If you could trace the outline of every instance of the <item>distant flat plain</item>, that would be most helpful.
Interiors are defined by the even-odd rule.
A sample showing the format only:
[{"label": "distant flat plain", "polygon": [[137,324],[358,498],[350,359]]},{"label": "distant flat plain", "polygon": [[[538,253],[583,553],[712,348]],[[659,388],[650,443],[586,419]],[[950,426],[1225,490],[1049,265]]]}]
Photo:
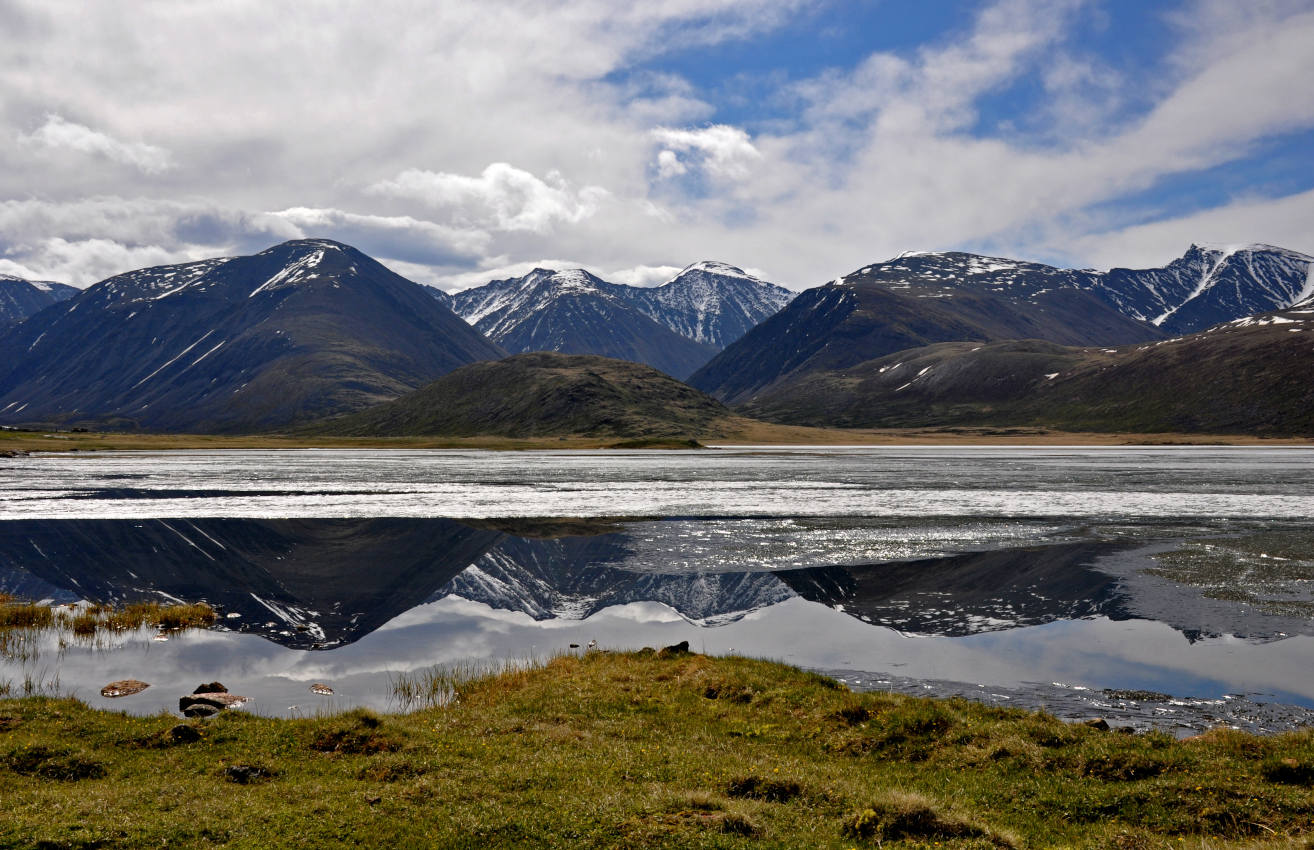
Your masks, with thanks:
[{"label": "distant flat plain", "polygon": [[[273,433],[254,435],[163,434],[120,432],[13,431],[0,431],[0,453],[8,451],[130,451],[182,449],[373,448],[450,448],[499,450],[629,448],[688,448],[690,443],[673,440],[657,440],[643,446],[629,440],[583,436],[524,439],[497,437],[464,437],[420,436],[391,438],[313,437]],[[1314,439],[1307,437],[1269,437],[1250,434],[1227,435],[1191,433],[1117,433],[1079,432],[1027,427],[982,428],[832,429],[779,425],[744,419],[733,421],[737,428],[726,435],[701,440],[712,445],[779,445],[783,446],[896,445],[1100,446],[1173,445],[1294,446],[1314,445]]]}]

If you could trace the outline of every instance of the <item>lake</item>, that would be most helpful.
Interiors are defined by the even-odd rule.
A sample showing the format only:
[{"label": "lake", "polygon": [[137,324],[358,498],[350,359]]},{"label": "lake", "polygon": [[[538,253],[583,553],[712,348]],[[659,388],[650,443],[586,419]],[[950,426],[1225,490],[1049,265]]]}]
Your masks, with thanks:
[{"label": "lake", "polygon": [[[217,677],[263,714],[297,715],[357,706],[404,710],[392,690],[399,677],[438,665],[495,664],[565,652],[669,645],[687,639],[695,651],[768,657],[833,674],[852,686],[973,698],[1186,733],[1220,723],[1261,731],[1289,728],[1314,720],[1314,471],[1314,450],[1301,448],[807,448],[737,447],[690,451],[507,452],[378,450],[240,451],[47,455],[0,460],[0,591],[59,602],[161,599],[210,602],[223,614],[216,629],[165,635],[140,632],[85,643],[46,635],[0,658],[0,685],[28,683],[136,714],[176,708],[178,696]],[[98,688],[119,677],[145,679],[153,687],[132,697],[103,699]],[[309,693],[312,682],[331,685],[332,697]]]}]

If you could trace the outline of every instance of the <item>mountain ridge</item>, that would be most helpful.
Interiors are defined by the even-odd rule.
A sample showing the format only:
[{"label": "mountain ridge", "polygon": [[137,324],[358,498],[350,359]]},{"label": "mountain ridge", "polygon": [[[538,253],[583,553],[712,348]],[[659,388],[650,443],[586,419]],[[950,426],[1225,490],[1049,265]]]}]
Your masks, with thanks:
[{"label": "mountain ridge", "polygon": [[780,312],[748,333],[691,376],[689,383],[728,403],[743,404],[793,375],[839,369],[907,349],[948,342],[990,343],[1031,338],[1069,346],[1112,346],[1165,339],[1245,315],[1287,307],[1303,297],[1314,296],[1314,259],[1297,252],[1254,245],[1219,251],[1192,246],[1182,257],[1162,269],[1071,270],[1030,262],[958,252],[905,252],[885,262],[874,263],[803,293]]},{"label": "mountain ridge", "polygon": [[228,432],[262,430],[360,408],[402,394],[464,364],[505,354],[432,299],[420,285],[404,279],[355,249],[329,240],[292,240],[247,257],[223,258],[138,270],[109,278],[16,326],[0,340],[0,422],[104,425],[133,429]]}]

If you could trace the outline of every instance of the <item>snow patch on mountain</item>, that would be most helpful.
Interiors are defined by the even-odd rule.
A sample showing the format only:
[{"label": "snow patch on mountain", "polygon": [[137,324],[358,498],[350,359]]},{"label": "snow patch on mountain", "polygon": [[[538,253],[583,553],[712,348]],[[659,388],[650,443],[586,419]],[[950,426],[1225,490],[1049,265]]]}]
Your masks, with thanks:
[{"label": "snow patch on mountain", "polygon": [[142,269],[115,276],[93,286],[87,290],[106,300],[128,303],[158,300],[193,287],[212,271],[228,262],[230,258],[215,258],[200,261]]},{"label": "snow patch on mountain", "polygon": [[319,276],[314,270],[323,262],[326,250],[322,248],[304,256],[276,273],[251,292],[248,297],[253,297],[260,292],[270,290],[285,284],[294,284],[300,281]]}]

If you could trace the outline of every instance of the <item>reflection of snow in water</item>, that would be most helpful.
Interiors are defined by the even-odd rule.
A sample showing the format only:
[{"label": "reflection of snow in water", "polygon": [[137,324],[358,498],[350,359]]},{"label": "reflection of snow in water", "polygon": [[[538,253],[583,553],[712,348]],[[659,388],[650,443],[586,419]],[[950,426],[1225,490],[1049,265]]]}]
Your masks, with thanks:
[{"label": "reflection of snow in water", "polygon": [[1037,517],[1062,518],[1267,517],[1314,518],[1314,451],[1306,449],[880,449],[771,451],[607,452],[332,451],[127,453],[93,457],[66,455],[12,459],[0,466],[0,518],[72,517],[113,518],[225,516],[234,517],[321,517],[702,516]]},{"label": "reflection of snow in water", "polygon": [[[1079,538],[1094,525],[1107,540],[1177,535],[1164,525],[1181,519],[1207,534],[1243,521],[1314,519],[1314,450],[1291,449],[866,449],[777,451],[518,453],[382,451],[206,452],[18,458],[0,464],[0,518],[629,516],[690,518],[629,523],[629,554],[613,567],[648,573],[697,573],[902,560]],[[117,678],[143,678],[154,687],[104,706],[144,713],[176,707],[177,696],[215,678],[255,700],[250,711],[292,715],[362,705],[387,709],[389,676],[442,663],[544,656],[596,638],[605,647],[657,646],[687,639],[698,652],[754,654],[849,675],[860,686],[915,682],[918,689],[1033,704],[1078,716],[1119,710],[1102,688],[1137,688],[1198,697],[1205,702],[1153,706],[1168,725],[1225,722],[1265,729],[1297,721],[1242,700],[1217,701],[1230,692],[1314,708],[1314,687],[1305,675],[1314,643],[1300,636],[1258,645],[1222,637],[1191,642],[1164,623],[1096,617],[959,637],[908,637],[796,597],[706,629],[651,601],[609,607],[582,620],[540,619],[453,596],[408,611],[354,644],[320,652],[287,649],[251,634],[192,632],[159,644],[143,633],[110,652],[46,646],[30,664],[0,663],[0,682],[36,673],[98,706],[100,685]],[[999,612],[974,614],[983,630],[1002,625]],[[308,694],[312,681],[332,684],[331,699]],[[1076,682],[1089,691],[1029,683]],[[1142,723],[1141,708],[1125,709],[1128,721]]]}]

